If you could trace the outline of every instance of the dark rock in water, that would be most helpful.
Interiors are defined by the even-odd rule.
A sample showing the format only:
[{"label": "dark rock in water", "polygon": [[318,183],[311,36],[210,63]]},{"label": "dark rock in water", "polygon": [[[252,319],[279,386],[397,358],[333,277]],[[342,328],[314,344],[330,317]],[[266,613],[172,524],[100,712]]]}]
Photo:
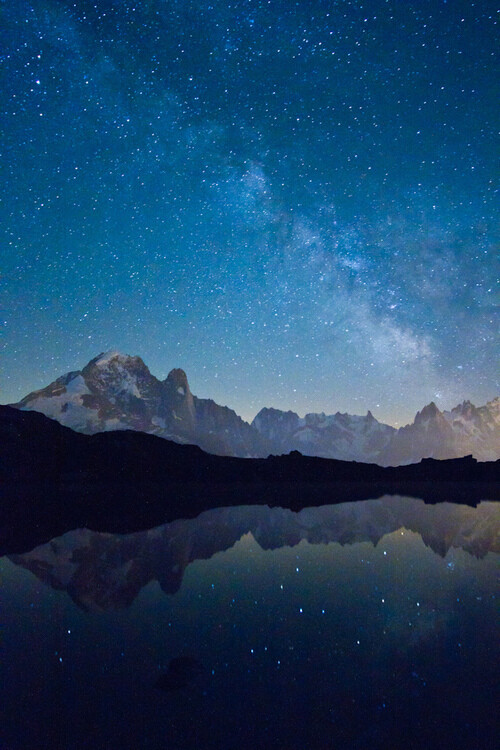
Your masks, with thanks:
[{"label": "dark rock in water", "polygon": [[204,671],[204,667],[196,658],[189,656],[180,656],[172,659],[166,672],[158,678],[154,685],[156,688],[165,692],[169,692],[186,687],[194,682]]}]

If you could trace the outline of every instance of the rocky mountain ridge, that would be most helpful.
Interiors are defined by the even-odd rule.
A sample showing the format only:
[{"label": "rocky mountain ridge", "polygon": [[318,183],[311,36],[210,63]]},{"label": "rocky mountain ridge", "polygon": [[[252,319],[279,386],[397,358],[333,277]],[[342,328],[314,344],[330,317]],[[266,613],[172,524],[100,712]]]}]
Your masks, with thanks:
[{"label": "rocky mountain ridge", "polygon": [[369,411],[365,417],[338,412],[333,415],[311,413],[302,418],[292,411],[284,412],[275,409],[263,408],[251,423],[275,448],[275,452],[286,453],[296,449],[305,454],[329,458],[333,457],[343,460],[354,460],[368,462],[377,462],[380,455],[389,445],[393,436],[397,431],[394,427],[378,422]]},{"label": "rocky mountain ridge", "polygon": [[337,412],[333,415],[311,413],[302,418],[292,411],[263,408],[249,425],[232,410],[209,399],[200,399],[191,393],[186,373],[180,369],[173,369],[165,380],[158,380],[140,358],[111,351],[92,359],[81,371],[68,372],[43,389],[29,394],[14,406],[19,409],[38,411],[68,427],[86,434],[115,430],[131,429],[156,435],[181,443],[194,443],[209,452],[221,455],[245,457],[263,457],[297,450],[306,455],[391,465],[414,463],[425,457],[454,458],[471,454],[480,461],[496,460],[500,455],[500,397],[479,408],[466,401],[449,411],[441,412],[433,402],[417,413],[413,423],[398,429],[378,421],[370,411],[364,417]]},{"label": "rocky mountain ridge", "polygon": [[404,495],[422,499],[426,502],[474,505],[483,500],[498,500],[500,462],[478,462],[470,456],[448,460],[423,459],[420,463],[395,467],[383,467],[373,464],[305,456],[296,451],[286,455],[263,458],[242,458],[213,455],[194,445],[184,445],[136,430],[117,430],[87,435],[77,432],[38,412],[0,406],[0,481],[2,500],[0,507],[0,555],[25,551],[75,528],[84,528],[121,534],[149,528],[178,519],[195,518],[205,510],[238,505],[280,507],[298,511],[308,507],[359,501],[390,495]]},{"label": "rocky mountain ridge", "polygon": [[441,459],[455,458],[470,454],[481,461],[496,460],[500,455],[500,400],[498,397],[484,406],[476,407],[468,400],[450,410],[441,412],[433,401],[418,412],[413,423],[397,429],[377,421],[369,411],[365,417],[338,413],[333,415],[317,414],[308,414],[302,419],[295,413],[266,408],[260,411],[252,423],[260,433],[283,453],[298,450],[307,455],[315,455],[329,458],[374,462],[383,466],[408,464],[417,462],[426,457]]},{"label": "rocky mountain ridge", "polygon": [[93,359],[80,371],[74,371],[60,377],[43,389],[29,394],[14,406],[21,409],[38,411],[68,427],[85,434],[128,429],[149,433],[180,443],[193,443],[209,452],[221,455],[262,456],[271,452],[264,438],[230,408],[218,405],[210,399],[199,399],[191,393],[186,374],[182,369],[173,369],[164,381],[157,380],[140,357],[124,355],[116,351],[109,351]]}]

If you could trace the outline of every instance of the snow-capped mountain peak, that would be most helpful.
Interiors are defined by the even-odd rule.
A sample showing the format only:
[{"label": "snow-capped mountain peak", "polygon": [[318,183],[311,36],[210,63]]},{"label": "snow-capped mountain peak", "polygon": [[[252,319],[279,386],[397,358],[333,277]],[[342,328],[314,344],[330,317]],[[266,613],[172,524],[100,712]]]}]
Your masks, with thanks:
[{"label": "snow-capped mountain peak", "polygon": [[88,366],[94,365],[100,367],[106,366],[113,360],[118,360],[125,361],[136,358],[128,355],[123,355],[120,351],[116,350],[112,350],[102,353],[88,363]]},{"label": "snow-capped mountain peak", "polygon": [[370,461],[375,460],[388,443],[394,428],[377,421],[370,412],[365,416],[352,415],[338,412],[332,415],[321,413],[309,413],[302,419],[292,411],[285,412],[266,408],[261,410],[252,423],[259,432],[275,445],[279,452],[286,453],[292,450],[299,450],[305,454],[349,460]]},{"label": "snow-capped mountain peak", "polygon": [[99,354],[81,370],[69,373],[59,378],[44,389],[31,393],[14,406],[23,409],[39,411],[69,427],[88,434],[112,430],[129,429],[147,432],[179,442],[196,443],[210,452],[228,455],[266,455],[270,452],[264,439],[231,410],[206,399],[198,399],[192,395],[186,374],[182,369],[173,369],[165,380],[161,381],[154,377],[140,357],[127,355],[115,350]]},{"label": "snow-capped mountain peak", "polygon": [[90,361],[82,371],[84,379],[91,384],[93,392],[105,393],[109,396],[113,397],[129,395],[139,399],[146,395],[153,381],[156,381],[140,357],[125,355],[115,351],[111,351],[102,354]]},{"label": "snow-capped mountain peak", "polygon": [[263,456],[295,450],[310,455],[391,465],[418,462],[424,457],[453,458],[471,454],[480,460],[496,460],[500,455],[500,397],[483,406],[477,407],[467,400],[448,411],[440,411],[433,401],[418,412],[413,423],[398,429],[378,421],[369,410],[366,415],[310,413],[301,418],[294,412],[263,408],[249,426],[235,412],[208,399],[200,399],[192,394],[185,371],[175,367],[162,382],[153,376],[141,358],[112,350],[97,355],[80,371],[69,372],[42,389],[29,394],[14,406],[23,409],[39,411],[69,427],[88,434],[107,430],[130,429],[152,433],[173,440],[198,444],[208,452],[242,456]]}]

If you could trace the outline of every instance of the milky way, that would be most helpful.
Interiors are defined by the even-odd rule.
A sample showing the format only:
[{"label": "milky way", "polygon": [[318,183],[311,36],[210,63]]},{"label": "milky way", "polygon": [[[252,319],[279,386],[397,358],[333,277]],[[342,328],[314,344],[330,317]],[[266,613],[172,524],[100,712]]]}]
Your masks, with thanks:
[{"label": "milky way", "polygon": [[437,0],[254,2],[158,0],[116,1],[10,0],[1,7],[3,149],[0,221],[4,249],[4,340],[2,401],[14,401],[110,348],[141,356],[156,376],[164,377],[173,366],[186,369],[193,392],[229,405],[249,419],[264,405],[297,410],[363,413],[370,408],[378,419],[402,424],[431,399],[445,409],[468,397],[478,405],[498,394],[495,372],[494,244],[499,235],[493,183],[498,127],[495,7],[490,3]]}]

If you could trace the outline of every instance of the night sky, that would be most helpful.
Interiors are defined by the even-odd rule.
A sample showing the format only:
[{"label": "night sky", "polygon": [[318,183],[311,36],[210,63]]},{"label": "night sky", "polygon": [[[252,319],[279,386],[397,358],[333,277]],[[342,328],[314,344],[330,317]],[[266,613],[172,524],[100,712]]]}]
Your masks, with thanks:
[{"label": "night sky", "polygon": [[110,348],[141,356],[156,377],[164,378],[173,366],[186,369],[193,393],[230,406],[248,420],[263,406],[309,411],[365,413],[369,407],[378,419],[402,425],[431,400],[446,409],[469,397],[478,406],[497,395],[495,293],[498,216],[495,200],[498,119],[497,14],[493,3],[446,0],[287,1],[86,0],[3,0],[0,6],[2,149],[0,223],[4,250],[2,402],[14,401]]}]

